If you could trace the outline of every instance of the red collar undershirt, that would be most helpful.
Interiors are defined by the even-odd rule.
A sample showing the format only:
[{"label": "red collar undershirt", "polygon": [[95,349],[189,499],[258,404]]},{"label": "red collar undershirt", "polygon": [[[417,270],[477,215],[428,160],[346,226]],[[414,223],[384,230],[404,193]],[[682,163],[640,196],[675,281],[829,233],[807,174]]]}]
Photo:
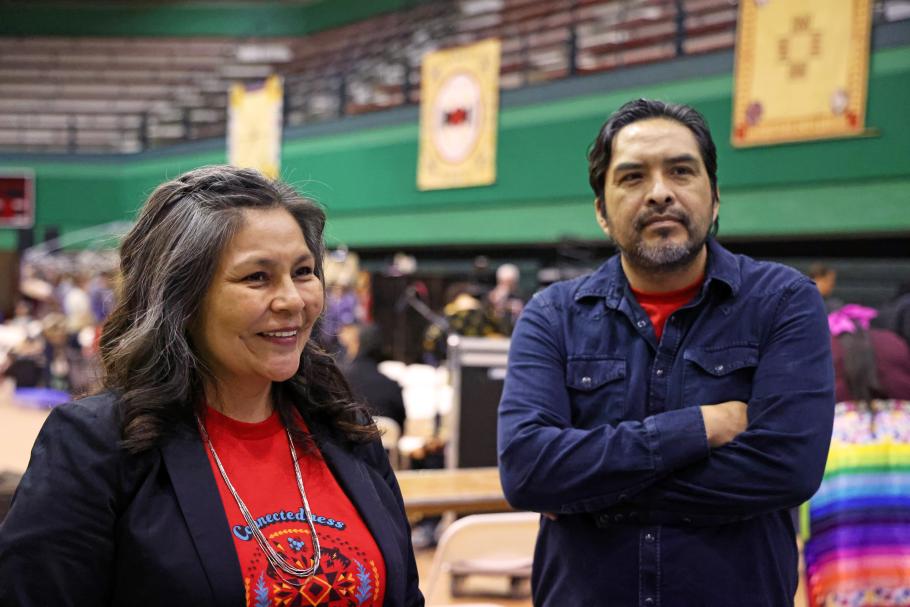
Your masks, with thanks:
[{"label": "red collar undershirt", "polygon": [[657,340],[660,341],[665,324],[668,318],[677,310],[691,301],[698,293],[704,281],[703,273],[697,280],[688,286],[677,290],[657,293],[650,293],[639,291],[633,288],[631,290],[640,305],[650,318]]}]

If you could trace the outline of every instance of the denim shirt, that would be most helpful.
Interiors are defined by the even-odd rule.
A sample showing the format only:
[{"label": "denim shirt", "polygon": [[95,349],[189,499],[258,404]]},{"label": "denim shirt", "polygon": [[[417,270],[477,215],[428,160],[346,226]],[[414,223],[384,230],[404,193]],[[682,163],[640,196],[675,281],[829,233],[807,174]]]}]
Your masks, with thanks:
[{"label": "denim shirt", "polygon": [[[515,508],[557,514],[556,521],[543,516],[535,554],[533,581],[535,606],[637,605],[641,606],[790,605],[796,589],[798,558],[792,521],[787,510],[811,497],[822,479],[833,423],[834,381],[827,321],[822,298],[811,281],[791,268],[730,253],[711,239],[704,283],[695,299],[671,315],[658,342],[649,319],[632,294],[617,255],[591,275],[556,284],[536,295],[524,310],[512,338],[507,375],[499,412],[498,439],[502,483],[508,500]],[[732,400],[748,402],[748,428],[727,445],[710,450],[699,406]]]}]

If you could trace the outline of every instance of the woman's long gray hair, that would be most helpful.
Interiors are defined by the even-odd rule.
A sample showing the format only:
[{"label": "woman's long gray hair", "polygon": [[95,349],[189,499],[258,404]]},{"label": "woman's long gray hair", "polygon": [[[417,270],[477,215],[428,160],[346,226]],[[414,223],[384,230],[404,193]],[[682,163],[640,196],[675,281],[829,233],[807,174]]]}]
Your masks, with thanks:
[{"label": "woman's long gray hair", "polygon": [[[153,447],[180,423],[187,422],[204,406],[203,386],[214,378],[190,341],[188,328],[194,321],[218,265],[221,253],[242,225],[244,209],[285,208],[298,223],[315,261],[315,274],[323,281],[323,230],[326,216],[321,208],[282,182],[269,180],[256,171],[225,166],[210,166],[191,171],[159,186],[144,204],[136,223],[121,244],[121,287],[118,303],[104,326],[100,344],[105,387],[119,395],[123,443],[134,454]],[[352,443],[369,441],[378,435],[364,407],[354,403],[349,386],[332,359],[310,338],[304,349],[296,376],[273,386],[274,401],[286,426],[294,429],[292,409],[297,409],[311,429],[315,426]]]}]

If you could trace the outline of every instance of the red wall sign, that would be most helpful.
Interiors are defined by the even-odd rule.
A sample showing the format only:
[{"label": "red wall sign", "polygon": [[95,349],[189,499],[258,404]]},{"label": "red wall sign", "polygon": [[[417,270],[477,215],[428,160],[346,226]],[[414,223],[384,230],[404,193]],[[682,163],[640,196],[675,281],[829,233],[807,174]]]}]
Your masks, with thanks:
[{"label": "red wall sign", "polygon": [[0,228],[33,228],[35,215],[34,174],[28,171],[18,171],[0,170]]}]

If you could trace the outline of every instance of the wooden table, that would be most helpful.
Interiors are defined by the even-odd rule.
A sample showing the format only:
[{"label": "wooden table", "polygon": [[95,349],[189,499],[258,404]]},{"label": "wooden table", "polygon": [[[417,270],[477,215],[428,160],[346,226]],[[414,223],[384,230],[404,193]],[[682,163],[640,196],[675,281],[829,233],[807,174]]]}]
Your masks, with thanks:
[{"label": "wooden table", "polygon": [[494,467],[482,468],[419,470],[403,470],[396,473],[402,492],[405,508],[410,517],[438,515],[450,511],[460,514],[482,512],[509,511],[511,509],[504,496],[500,483],[498,469]]}]

